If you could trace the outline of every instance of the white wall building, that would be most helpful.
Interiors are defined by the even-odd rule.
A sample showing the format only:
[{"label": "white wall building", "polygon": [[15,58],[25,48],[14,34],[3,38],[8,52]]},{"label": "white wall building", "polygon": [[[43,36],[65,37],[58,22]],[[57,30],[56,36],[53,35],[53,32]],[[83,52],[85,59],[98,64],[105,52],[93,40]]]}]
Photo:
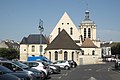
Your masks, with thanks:
[{"label": "white wall building", "polygon": [[27,37],[24,37],[21,42],[20,45],[20,61],[27,61],[28,57],[33,56],[39,56],[42,54],[43,56],[45,52],[45,48],[47,47],[47,42],[44,36],[42,34],[42,41],[41,46],[42,44],[41,54],[40,53],[40,35],[38,34],[31,34]]}]

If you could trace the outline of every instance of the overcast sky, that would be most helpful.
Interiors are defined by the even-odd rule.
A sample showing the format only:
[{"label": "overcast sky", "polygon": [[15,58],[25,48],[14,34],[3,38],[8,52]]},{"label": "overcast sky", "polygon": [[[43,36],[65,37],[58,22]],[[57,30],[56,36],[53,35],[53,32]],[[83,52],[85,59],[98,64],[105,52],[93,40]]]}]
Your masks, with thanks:
[{"label": "overcast sky", "polygon": [[[49,35],[52,31],[56,25],[57,23],[64,13],[66,11],[76,26],[78,29],[78,27],[82,20],[84,20],[85,12],[88,9],[90,12],[90,19],[94,21],[96,23],[97,27],[97,38],[98,38],[102,41],[111,41],[109,40],[116,41],[120,41],[120,0],[0,0],[0,40],[11,39],[17,41],[21,41],[24,36],[26,36],[26,37],[30,34],[40,33],[39,32],[38,27],[39,23],[39,19],[42,19],[44,22],[44,28],[45,28],[43,33],[47,35]],[[87,5],[88,3],[88,7]]]}]

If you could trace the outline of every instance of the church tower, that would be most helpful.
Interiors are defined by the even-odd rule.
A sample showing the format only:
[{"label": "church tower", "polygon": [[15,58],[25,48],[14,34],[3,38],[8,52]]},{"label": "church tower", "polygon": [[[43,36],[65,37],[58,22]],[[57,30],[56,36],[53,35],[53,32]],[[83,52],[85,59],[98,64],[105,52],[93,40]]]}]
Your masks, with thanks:
[{"label": "church tower", "polygon": [[96,40],[96,24],[91,20],[90,19],[90,14],[88,10],[86,10],[85,13],[85,19],[81,22],[79,28],[80,28],[81,38],[83,42],[86,38],[89,38],[91,40]]}]

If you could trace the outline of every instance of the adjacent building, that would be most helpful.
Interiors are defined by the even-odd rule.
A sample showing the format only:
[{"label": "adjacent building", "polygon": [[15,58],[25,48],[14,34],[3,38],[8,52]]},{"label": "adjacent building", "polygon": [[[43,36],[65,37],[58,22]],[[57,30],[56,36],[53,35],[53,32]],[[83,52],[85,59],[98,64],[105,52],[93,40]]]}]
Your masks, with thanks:
[{"label": "adjacent building", "polygon": [[35,56],[40,56],[40,36],[43,36],[41,37],[42,39],[41,47],[42,46],[41,52],[43,56],[45,52],[45,48],[47,47],[47,41],[45,37],[41,34],[42,35],[38,34],[31,34],[27,37],[24,37],[21,42],[20,45],[20,60],[23,61],[27,61],[28,57]]},{"label": "adjacent building", "polygon": [[19,42],[15,42],[14,40],[10,40],[6,39],[8,40],[2,40],[0,43],[0,48],[13,48],[17,50],[21,49],[20,48]]},{"label": "adjacent building", "polygon": [[104,58],[108,58],[112,56],[111,51],[111,46],[112,42],[111,41],[109,42],[103,42],[101,43],[102,53],[102,57]]}]

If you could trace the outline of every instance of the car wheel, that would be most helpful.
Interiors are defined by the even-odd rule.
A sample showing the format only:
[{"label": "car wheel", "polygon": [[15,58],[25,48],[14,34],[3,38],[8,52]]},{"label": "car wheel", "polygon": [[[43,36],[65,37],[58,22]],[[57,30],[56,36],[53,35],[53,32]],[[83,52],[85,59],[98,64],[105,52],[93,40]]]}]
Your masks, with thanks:
[{"label": "car wheel", "polygon": [[45,72],[42,71],[41,79],[44,80],[46,76]]},{"label": "car wheel", "polygon": [[53,74],[54,73],[53,69],[50,68],[50,74]]},{"label": "car wheel", "polygon": [[65,66],[65,70],[68,70],[69,68],[69,66]]}]

